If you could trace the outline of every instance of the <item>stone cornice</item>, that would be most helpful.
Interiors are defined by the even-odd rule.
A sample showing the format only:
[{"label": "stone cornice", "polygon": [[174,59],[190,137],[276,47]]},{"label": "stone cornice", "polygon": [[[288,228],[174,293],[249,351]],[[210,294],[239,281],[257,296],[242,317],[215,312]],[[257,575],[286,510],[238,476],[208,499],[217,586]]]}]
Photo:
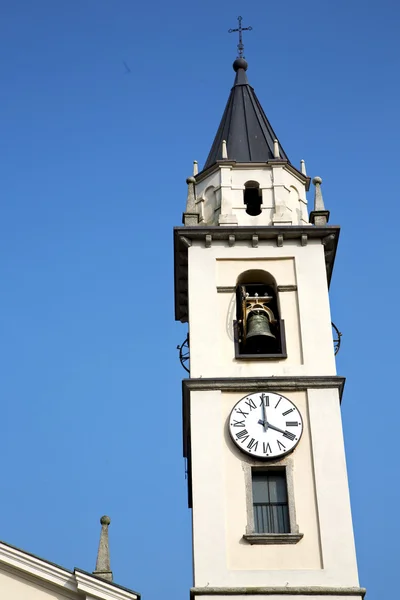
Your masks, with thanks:
[{"label": "stone cornice", "polygon": [[281,595],[304,596],[352,596],[360,598],[364,598],[366,592],[366,588],[356,587],[332,587],[318,586],[296,587],[286,586],[284,587],[203,587],[191,588],[190,592],[190,596],[192,600],[197,596],[211,596],[215,595],[220,596],[241,595],[249,596],[254,595],[277,596]]},{"label": "stone cornice", "polygon": [[100,578],[75,568],[74,573],[76,580],[78,591],[86,593],[89,598],[98,598],[102,600],[140,600],[140,595],[128,589],[103,580]]},{"label": "stone cornice", "polygon": [[328,283],[330,283],[340,231],[339,226],[331,226],[317,227],[312,225],[296,226],[271,226],[254,227],[246,226],[201,226],[179,227],[174,228],[174,259],[175,281],[175,319],[186,323],[188,319],[188,249],[194,241],[204,243],[204,248],[210,248],[215,241],[226,242],[230,247],[238,243],[244,243],[257,248],[262,241],[270,241],[281,247],[288,241],[295,241],[304,247],[309,240],[320,240],[324,247],[325,261]]},{"label": "stone cornice", "polygon": [[4,564],[8,566],[57,586],[68,590],[75,591],[76,587],[73,578],[72,572],[67,570],[52,563],[39,558],[31,554],[4,543],[0,541],[0,564]]},{"label": "stone cornice", "polygon": [[191,391],[216,390],[248,393],[267,390],[274,391],[295,391],[306,390],[312,388],[337,388],[341,399],[345,381],[344,377],[333,375],[327,376],[288,376],[266,377],[195,378],[181,380],[184,396]]},{"label": "stone cornice", "polygon": [[256,162],[242,163],[232,160],[227,159],[218,161],[208,168],[195,175],[196,183],[198,183],[223,167],[227,167],[245,169],[262,169],[266,167],[282,167],[291,173],[306,186],[306,191],[308,191],[310,186],[311,178],[305,175],[290,163],[288,161],[280,159],[276,159],[265,162]]}]

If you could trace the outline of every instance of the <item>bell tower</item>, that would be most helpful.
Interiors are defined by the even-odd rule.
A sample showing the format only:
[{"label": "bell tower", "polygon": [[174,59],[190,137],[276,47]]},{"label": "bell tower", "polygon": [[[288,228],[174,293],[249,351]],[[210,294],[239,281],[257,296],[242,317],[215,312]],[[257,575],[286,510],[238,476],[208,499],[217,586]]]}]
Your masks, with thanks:
[{"label": "bell tower", "polygon": [[247,79],[247,63],[241,55],[233,64],[235,78],[222,119],[203,169],[188,178],[188,195],[182,226],[174,229],[176,319],[189,325],[190,376],[183,380],[183,445],[188,467],[188,500],[192,510],[194,582],[190,597],[224,600],[234,597],[297,600],[311,596],[332,600],[363,599],[366,590],[359,588],[340,411],[344,379],[336,374],[328,291],[339,237],[339,226],[328,225],[329,213],[324,207],[320,178],[314,177],[314,209],[308,213],[306,194],[311,184],[303,160],[298,168],[291,163]]}]

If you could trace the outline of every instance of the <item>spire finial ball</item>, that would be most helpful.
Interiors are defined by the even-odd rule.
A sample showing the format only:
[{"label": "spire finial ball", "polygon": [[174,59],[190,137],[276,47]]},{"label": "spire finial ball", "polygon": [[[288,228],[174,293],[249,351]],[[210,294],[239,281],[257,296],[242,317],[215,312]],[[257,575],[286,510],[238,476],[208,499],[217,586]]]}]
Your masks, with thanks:
[{"label": "spire finial ball", "polygon": [[317,177],[319,176],[315,177],[314,177],[312,181],[314,185],[321,184],[322,184],[322,180],[321,177]]},{"label": "spire finial ball", "polygon": [[187,184],[194,183],[196,183],[196,180],[194,176],[191,176],[187,178],[186,181]]},{"label": "spire finial ball", "polygon": [[236,72],[240,69],[244,69],[246,71],[248,67],[248,63],[247,62],[244,58],[240,57],[241,58],[238,58],[234,61],[233,66],[234,71]]},{"label": "spire finial ball", "polygon": [[101,517],[100,521],[101,525],[110,525],[111,521],[110,517],[105,515]]}]

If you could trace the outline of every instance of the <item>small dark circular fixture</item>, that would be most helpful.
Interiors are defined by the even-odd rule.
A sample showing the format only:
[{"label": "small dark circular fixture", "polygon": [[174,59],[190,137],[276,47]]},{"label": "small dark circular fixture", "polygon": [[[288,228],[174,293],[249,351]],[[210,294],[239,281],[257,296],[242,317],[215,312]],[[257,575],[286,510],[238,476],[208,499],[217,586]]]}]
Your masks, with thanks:
[{"label": "small dark circular fixture", "polygon": [[244,58],[240,57],[241,58],[238,58],[234,61],[233,66],[234,71],[236,72],[240,69],[244,69],[246,71],[248,67],[248,63],[247,62]]},{"label": "small dark circular fixture", "polygon": [[333,334],[334,352],[335,356],[337,355],[340,349],[341,344],[341,340],[342,334],[333,322],[332,321],[331,326],[332,324]]},{"label": "small dark circular fixture", "polygon": [[177,348],[179,351],[179,359],[183,368],[189,373],[190,373],[189,361],[190,361],[189,340],[189,335],[188,335],[185,340],[182,344],[177,346]]}]

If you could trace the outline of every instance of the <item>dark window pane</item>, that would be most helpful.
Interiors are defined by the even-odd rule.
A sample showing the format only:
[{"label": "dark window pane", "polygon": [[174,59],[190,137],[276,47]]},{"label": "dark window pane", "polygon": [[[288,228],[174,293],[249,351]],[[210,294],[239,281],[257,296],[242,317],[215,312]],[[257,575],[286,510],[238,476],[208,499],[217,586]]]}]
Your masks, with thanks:
[{"label": "dark window pane", "polygon": [[257,533],[289,533],[290,531],[287,496],[287,489],[285,473],[277,471],[270,471],[268,472],[253,472],[252,482],[253,496],[253,504],[255,531]]},{"label": "dark window pane", "polygon": [[273,472],[268,474],[268,478],[269,492],[270,502],[287,502],[287,495],[286,482],[285,478],[284,473],[280,472]]},{"label": "dark window pane", "polygon": [[265,503],[269,502],[268,487],[268,481],[265,473],[254,473],[253,476],[252,486],[253,494],[253,502],[260,502]]}]

